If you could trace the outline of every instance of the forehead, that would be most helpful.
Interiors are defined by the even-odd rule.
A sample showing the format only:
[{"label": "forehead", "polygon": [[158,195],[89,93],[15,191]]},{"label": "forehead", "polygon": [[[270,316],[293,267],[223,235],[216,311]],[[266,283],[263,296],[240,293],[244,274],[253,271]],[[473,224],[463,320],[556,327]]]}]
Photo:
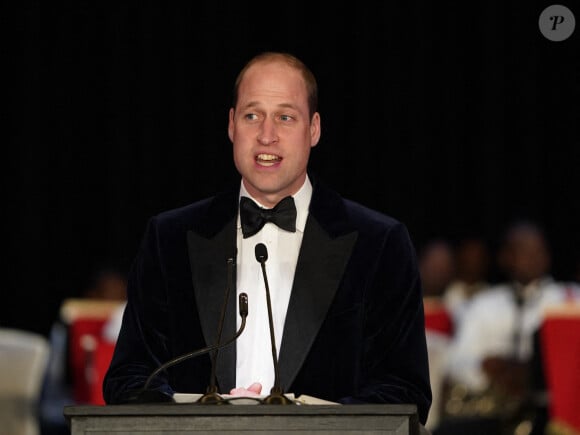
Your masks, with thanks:
[{"label": "forehead", "polygon": [[280,61],[263,61],[250,66],[243,76],[239,88],[239,95],[240,99],[251,99],[257,97],[272,97],[289,98],[293,100],[307,99],[307,91],[305,82],[300,71],[284,62]]}]

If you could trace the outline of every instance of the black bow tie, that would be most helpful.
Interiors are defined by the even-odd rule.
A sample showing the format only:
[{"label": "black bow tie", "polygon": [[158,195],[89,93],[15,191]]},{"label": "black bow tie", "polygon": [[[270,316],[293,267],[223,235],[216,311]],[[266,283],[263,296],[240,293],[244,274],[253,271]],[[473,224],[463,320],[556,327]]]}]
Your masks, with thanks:
[{"label": "black bow tie", "polygon": [[266,222],[271,222],[283,229],[292,232],[296,232],[296,219],[297,213],[293,197],[288,196],[283,199],[272,209],[265,209],[260,207],[253,201],[250,198],[242,196],[240,200],[240,215],[243,237],[248,238],[259,232]]}]

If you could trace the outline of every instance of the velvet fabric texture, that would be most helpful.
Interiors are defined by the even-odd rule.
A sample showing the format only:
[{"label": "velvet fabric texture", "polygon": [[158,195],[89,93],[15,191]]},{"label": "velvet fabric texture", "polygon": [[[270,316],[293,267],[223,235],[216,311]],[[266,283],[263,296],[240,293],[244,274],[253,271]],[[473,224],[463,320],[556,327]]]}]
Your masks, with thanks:
[{"label": "velvet fabric texture", "polygon": [[[399,221],[343,198],[311,174],[313,194],[295,276],[279,354],[280,378],[284,392],[309,395],[342,403],[370,403],[417,404],[420,423],[426,424],[431,399],[421,286],[415,252],[406,227]],[[130,393],[142,387],[150,374],[160,365],[179,355],[214,344],[226,286],[227,258],[236,258],[236,223],[239,189],[239,185],[215,196],[151,218],[129,276],[127,305],[113,358],[103,384],[104,397],[107,404],[127,403]],[[163,393],[204,393],[209,382],[210,358],[204,355],[172,366],[152,380],[150,388]],[[216,372],[219,391],[227,394],[235,385],[235,343],[220,351]],[[235,335],[236,313],[236,296],[229,299],[222,339]],[[253,310],[249,300],[249,316]]]}]

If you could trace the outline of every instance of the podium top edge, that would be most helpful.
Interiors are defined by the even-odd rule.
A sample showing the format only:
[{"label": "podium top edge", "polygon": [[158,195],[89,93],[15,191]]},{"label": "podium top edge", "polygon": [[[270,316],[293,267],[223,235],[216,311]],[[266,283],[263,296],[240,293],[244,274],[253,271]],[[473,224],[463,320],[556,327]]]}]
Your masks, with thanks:
[{"label": "podium top edge", "polygon": [[413,404],[375,404],[321,405],[269,405],[259,404],[215,405],[188,403],[153,403],[148,404],[96,405],[69,405],[64,407],[63,414],[67,419],[80,416],[149,416],[194,415],[286,415],[297,414],[308,415],[312,414],[321,415],[397,415],[412,416],[417,414],[417,406]]}]

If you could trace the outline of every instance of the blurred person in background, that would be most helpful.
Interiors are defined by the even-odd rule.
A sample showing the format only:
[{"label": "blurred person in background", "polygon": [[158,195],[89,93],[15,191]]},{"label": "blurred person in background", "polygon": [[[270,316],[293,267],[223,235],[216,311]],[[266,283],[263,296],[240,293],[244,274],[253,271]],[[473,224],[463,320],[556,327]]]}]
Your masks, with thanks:
[{"label": "blurred person in background", "polygon": [[419,256],[419,269],[424,296],[424,302],[426,337],[428,352],[430,381],[432,393],[432,403],[430,412],[425,426],[429,431],[437,427],[441,413],[443,385],[447,353],[453,328],[451,317],[443,302],[443,296],[455,275],[455,264],[452,244],[443,238],[435,238],[428,241],[420,251]]},{"label": "blurred person in background", "polygon": [[460,324],[466,306],[474,295],[489,287],[488,278],[488,274],[490,258],[490,252],[485,240],[479,237],[470,237],[460,240],[455,250],[455,277],[446,289],[443,296],[444,304],[452,316],[454,325]]},{"label": "blurred person in background", "polygon": [[126,272],[116,265],[110,265],[106,264],[95,268],[91,275],[87,286],[82,295],[83,298],[88,299],[115,300],[123,301],[126,300],[126,293],[127,281]]},{"label": "blurred person in background", "polygon": [[450,284],[454,281],[456,271],[454,251],[451,243],[443,238],[435,238],[428,241],[419,252],[419,270],[423,292],[423,299],[425,315],[425,326],[427,330],[438,332],[448,335],[452,334],[454,328],[451,313],[445,305],[444,296]]},{"label": "blurred person in background", "polygon": [[423,293],[425,297],[430,297],[441,298],[444,294],[455,276],[455,264],[453,248],[449,242],[442,238],[437,238],[428,242],[420,252],[419,261],[419,266],[423,289]]},{"label": "blurred person in background", "polygon": [[499,266],[505,275],[505,280],[474,296],[464,312],[464,321],[459,325],[450,350],[447,369],[447,375],[450,385],[445,407],[445,422],[434,435],[462,433],[508,434],[519,433],[532,433],[535,407],[529,403],[532,395],[530,366],[534,351],[534,337],[541,325],[543,310],[549,306],[563,303],[570,299],[569,285],[556,281],[551,274],[551,252],[545,235],[539,224],[529,221],[518,221],[507,227],[497,258]]},{"label": "blurred person in background", "polygon": [[[98,263],[93,266],[83,289],[80,293],[80,297],[64,300],[57,318],[53,323],[49,336],[51,351],[40,403],[40,426],[42,435],[63,435],[70,434],[70,429],[64,418],[62,411],[65,405],[75,404],[70,363],[70,347],[69,320],[63,318],[64,312],[68,310],[67,304],[75,304],[78,300],[83,306],[79,309],[75,308],[70,311],[80,312],[87,311],[89,315],[94,314],[88,302],[93,301],[110,301],[123,303],[126,299],[126,293],[127,279],[125,270],[115,261],[111,260]],[[103,331],[104,335],[114,333],[114,327],[111,320],[104,325],[109,331]],[[115,316],[114,311],[111,317]]]},{"label": "blurred person in background", "polygon": [[116,342],[120,330],[124,309],[126,304],[127,278],[126,273],[115,267],[109,267],[97,271],[93,277],[92,284],[85,293],[87,297],[91,298],[122,301],[123,303],[112,311],[108,319],[103,326],[102,334],[102,338],[107,341],[112,343]]}]

